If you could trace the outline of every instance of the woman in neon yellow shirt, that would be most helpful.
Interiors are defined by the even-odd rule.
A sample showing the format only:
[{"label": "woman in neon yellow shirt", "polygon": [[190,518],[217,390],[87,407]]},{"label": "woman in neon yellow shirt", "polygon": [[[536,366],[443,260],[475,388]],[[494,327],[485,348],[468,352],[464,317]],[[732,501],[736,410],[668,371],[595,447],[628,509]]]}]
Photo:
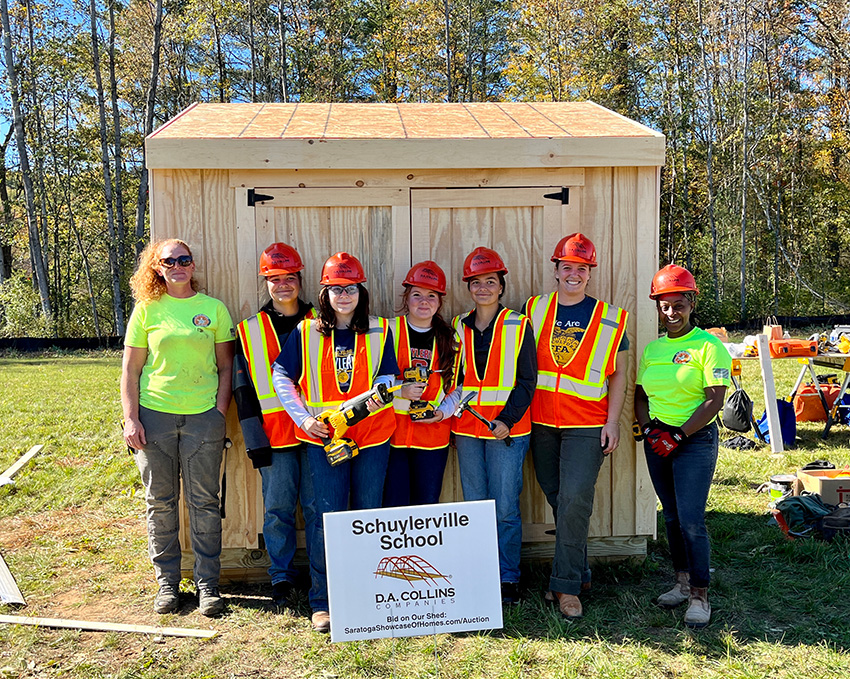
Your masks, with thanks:
[{"label": "woman in neon yellow shirt", "polygon": [[140,256],[139,265],[130,282],[136,304],[127,327],[121,379],[121,396],[124,419],[124,440],[133,449],[145,489],[149,551],[159,586],[153,608],[158,613],[175,612],[179,606],[179,584],[181,580],[178,503],[181,476],[189,512],[192,549],[195,555],[194,576],[201,614],[212,616],[222,612],[224,603],[218,591],[221,553],[220,472],[225,433],[225,417],[230,402],[234,331],[229,312],[222,302],[197,291],[194,260],[188,245],[177,239],[150,243]]},{"label": "woman in neon yellow shirt", "polygon": [[719,339],[693,325],[691,319],[698,292],[693,276],[684,268],[668,264],[653,277],[650,297],[655,300],[661,322],[666,328],[667,335],[647,345],[641,358],[636,381],[635,413],[645,439],[644,446],[648,469],[657,495],[661,502],[676,579],[674,587],[657,598],[658,604],[669,609],[689,601],[684,620],[689,627],[700,628],[708,624],[710,617],[708,590],[710,575],[710,546],[705,521],[705,508],[718,454],[717,414],[722,406],[730,380],[731,357]]}]

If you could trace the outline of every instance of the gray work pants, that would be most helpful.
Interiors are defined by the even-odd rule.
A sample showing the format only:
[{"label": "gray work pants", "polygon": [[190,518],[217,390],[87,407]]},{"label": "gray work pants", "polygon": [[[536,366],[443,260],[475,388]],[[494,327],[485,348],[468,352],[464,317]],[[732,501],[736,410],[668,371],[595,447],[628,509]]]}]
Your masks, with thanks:
[{"label": "gray work pants", "polygon": [[146,445],[135,454],[145,491],[149,552],[159,585],[179,584],[181,576],[181,550],[178,538],[179,526],[178,502],[181,475],[189,514],[192,549],[195,555],[194,578],[196,585],[217,587],[219,582],[221,545],[220,475],[225,429],[225,417],[215,408],[195,415],[179,415],[160,412],[140,407],[139,418],[145,430]]}]

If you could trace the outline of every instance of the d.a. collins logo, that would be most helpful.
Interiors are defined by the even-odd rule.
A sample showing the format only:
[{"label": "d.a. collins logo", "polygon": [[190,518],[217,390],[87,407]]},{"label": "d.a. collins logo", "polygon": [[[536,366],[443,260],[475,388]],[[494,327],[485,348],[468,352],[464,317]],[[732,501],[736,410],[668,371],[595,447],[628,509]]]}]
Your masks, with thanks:
[{"label": "d.a. collins logo", "polygon": [[412,587],[399,593],[391,592],[375,592],[376,608],[400,608],[425,605],[429,606],[435,603],[454,603],[455,589],[451,584],[450,577],[442,573],[425,559],[417,555],[383,557],[374,572],[377,580],[385,578],[405,581]]}]

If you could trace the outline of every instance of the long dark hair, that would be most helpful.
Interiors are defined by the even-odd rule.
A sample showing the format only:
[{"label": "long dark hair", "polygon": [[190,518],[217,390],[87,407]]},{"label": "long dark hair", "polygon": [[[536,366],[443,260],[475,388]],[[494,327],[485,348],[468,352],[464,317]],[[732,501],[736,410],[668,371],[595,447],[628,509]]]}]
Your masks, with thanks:
[{"label": "long dark hair", "polygon": [[[433,331],[434,329],[435,344],[438,356],[438,363],[437,368],[440,370],[445,392],[449,389],[453,376],[454,363],[456,354],[459,349],[459,344],[454,330],[448,322],[442,317],[441,312],[445,295],[438,293],[439,299],[439,306],[431,321]],[[412,286],[406,285],[404,294],[403,292],[401,313],[405,315],[409,312],[408,300]]]},{"label": "long dark hair", "polygon": [[[330,304],[328,286],[322,286],[318,298],[319,305],[318,324],[318,331],[324,336],[329,337],[337,324],[336,313]],[[357,334],[363,334],[369,330],[369,294],[365,287],[358,283],[359,297],[349,328]]]}]

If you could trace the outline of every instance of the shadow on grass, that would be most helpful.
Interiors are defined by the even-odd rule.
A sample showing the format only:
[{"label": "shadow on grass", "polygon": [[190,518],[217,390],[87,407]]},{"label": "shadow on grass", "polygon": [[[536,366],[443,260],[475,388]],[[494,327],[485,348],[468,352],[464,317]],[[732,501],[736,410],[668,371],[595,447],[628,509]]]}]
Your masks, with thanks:
[{"label": "shadow on grass", "polygon": [[[792,646],[825,644],[842,651],[850,651],[850,628],[847,624],[845,600],[850,588],[850,540],[839,538],[831,543],[815,540],[787,541],[776,526],[769,526],[767,515],[709,512],[707,521],[712,540],[713,577],[710,593],[713,620],[705,630],[689,630],[682,622],[685,606],[671,611],[662,609],[654,603],[656,597],[671,586],[673,575],[665,538],[651,543],[645,562],[594,565],[592,588],[583,598],[585,618],[571,623],[562,618],[556,607],[543,601],[542,594],[548,587],[549,564],[540,563],[524,565],[524,601],[518,606],[505,609],[504,629],[492,634],[512,638],[604,639],[613,643],[631,642],[647,645],[673,653],[687,650],[716,658],[729,656],[731,646],[761,642]],[[663,525],[659,525],[659,535],[663,535]]]}]

